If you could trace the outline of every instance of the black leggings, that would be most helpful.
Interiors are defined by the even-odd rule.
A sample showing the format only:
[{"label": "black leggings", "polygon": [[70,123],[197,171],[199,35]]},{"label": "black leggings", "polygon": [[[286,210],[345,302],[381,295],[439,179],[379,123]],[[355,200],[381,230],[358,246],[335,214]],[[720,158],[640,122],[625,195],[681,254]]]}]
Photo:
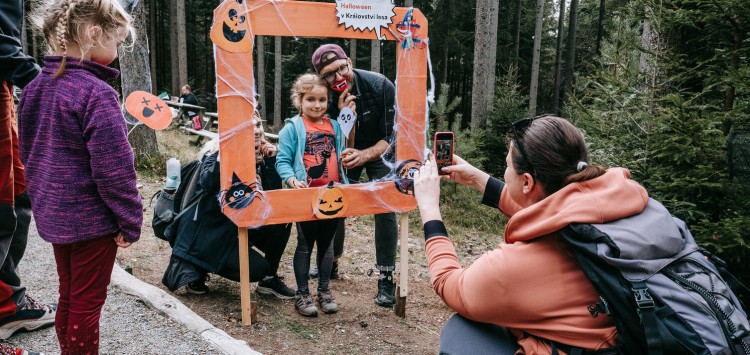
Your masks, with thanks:
[{"label": "black leggings", "polygon": [[311,251],[315,243],[317,246],[317,265],[319,272],[318,291],[327,291],[332,267],[333,253],[333,240],[336,229],[343,219],[338,218],[334,219],[301,222],[297,222],[297,246],[293,260],[293,265],[297,287],[299,293],[309,293],[309,275]]}]

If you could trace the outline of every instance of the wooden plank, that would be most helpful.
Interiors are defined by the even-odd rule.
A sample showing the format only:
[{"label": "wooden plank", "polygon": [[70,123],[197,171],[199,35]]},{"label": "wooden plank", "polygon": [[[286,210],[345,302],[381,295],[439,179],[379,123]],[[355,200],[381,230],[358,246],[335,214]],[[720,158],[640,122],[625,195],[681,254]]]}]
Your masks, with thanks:
[{"label": "wooden plank", "polygon": [[396,303],[394,309],[395,314],[401,318],[405,318],[406,298],[408,294],[408,261],[409,257],[408,248],[408,213],[400,213],[399,231],[400,253],[400,261],[399,284],[397,288],[396,297]]},{"label": "wooden plank", "polygon": [[203,130],[195,130],[191,128],[187,127],[180,127],[180,129],[186,131],[186,132],[194,134],[211,139],[213,139],[219,136],[219,134],[214,132]]},{"label": "wooden plank", "polygon": [[248,228],[238,227],[240,270],[241,306],[242,322],[243,325],[248,326],[252,324],[252,309],[251,296],[250,281],[249,258],[249,253]]}]

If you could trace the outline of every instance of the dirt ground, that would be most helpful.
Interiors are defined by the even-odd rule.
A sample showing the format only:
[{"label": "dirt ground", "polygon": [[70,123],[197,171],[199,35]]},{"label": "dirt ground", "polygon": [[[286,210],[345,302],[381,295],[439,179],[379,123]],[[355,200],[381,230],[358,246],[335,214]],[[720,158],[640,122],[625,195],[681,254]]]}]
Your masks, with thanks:
[{"label": "dirt ground", "polygon": [[[374,266],[374,222],[371,216],[347,218],[347,237],[344,255],[340,261],[340,279],[331,281],[330,286],[339,305],[338,313],[331,315],[320,314],[317,318],[307,318],[297,314],[292,302],[256,294],[254,282],[252,298],[259,303],[258,321],[250,327],[243,327],[240,322],[240,284],[214,275],[207,284],[212,291],[204,295],[187,294],[183,288],[172,294],[198,314],[233,337],[247,341],[256,351],[272,354],[281,354],[299,351],[314,354],[436,354],[440,329],[453,312],[444,305],[431,289],[424,253],[422,236],[412,231],[409,241],[409,286],[405,319],[396,316],[393,311],[376,305],[373,300],[377,289],[377,271],[373,272]],[[160,282],[168,261],[171,250],[167,243],[155,237],[150,225],[153,207],[148,207],[150,197],[163,186],[162,177],[151,177],[142,174],[140,180],[145,209],[141,240],[129,248],[119,251],[118,260],[123,267],[130,267],[137,278],[168,291]],[[296,246],[296,233],[292,227],[292,233],[278,272],[285,277],[287,285],[294,288],[294,279],[291,257]],[[178,149],[184,163],[187,157],[194,156],[198,149],[182,143],[175,143],[178,147],[162,147],[163,152]],[[160,145],[173,139],[186,141],[195,138],[175,131],[159,132]],[[409,220],[418,220],[418,213],[412,212]],[[312,279],[311,288],[316,284]]]}]

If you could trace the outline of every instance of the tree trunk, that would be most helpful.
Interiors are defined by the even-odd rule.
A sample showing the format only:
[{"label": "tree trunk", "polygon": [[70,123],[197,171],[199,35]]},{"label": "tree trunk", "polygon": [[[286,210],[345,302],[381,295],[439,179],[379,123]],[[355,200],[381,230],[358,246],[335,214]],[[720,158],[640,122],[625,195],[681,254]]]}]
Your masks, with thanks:
[{"label": "tree trunk", "polygon": [[596,53],[598,57],[601,55],[601,41],[603,37],[604,27],[603,23],[606,13],[605,4],[605,0],[600,0],[599,13],[598,25],[597,30],[596,49]]},{"label": "tree trunk", "polygon": [[380,63],[381,59],[381,55],[380,40],[371,40],[371,61],[370,70],[374,72],[381,72],[381,65]]},{"label": "tree trunk", "polygon": [[514,45],[513,58],[512,63],[518,68],[519,58],[520,38],[521,12],[523,3],[522,0],[516,0],[516,10],[514,16]]},{"label": "tree trunk", "polygon": [[564,31],[565,3],[565,1],[560,1],[559,17],[557,35],[556,51],[555,64],[554,91],[553,102],[555,111],[559,116],[560,112],[560,97],[561,75],[561,66],[562,46]]},{"label": "tree trunk", "polygon": [[[132,50],[118,49],[122,89],[122,102],[134,91],[152,91],[148,49],[148,36],[144,2],[135,0],[126,0],[126,8],[134,18],[133,26],[139,35]],[[136,167],[153,161],[160,157],[155,131],[147,126],[140,124],[134,128],[128,137],[135,154]],[[138,122],[131,115],[127,121]],[[130,8],[137,2],[135,9]],[[165,105],[164,109],[169,110]],[[125,111],[125,115],[130,115]]]},{"label": "tree trunk", "polygon": [[497,51],[497,33],[499,2],[494,0],[478,0],[476,9],[473,78],[471,121],[471,130],[476,131],[484,125],[487,114],[492,110],[494,92],[496,55]]},{"label": "tree trunk", "polygon": [[180,92],[179,62],[178,58],[179,56],[177,26],[177,2],[182,0],[169,0],[169,10],[170,17],[169,34],[170,32],[169,40],[170,48],[171,90],[171,95],[175,96],[179,96]]},{"label": "tree trunk", "polygon": [[529,116],[535,116],[536,112],[537,99],[540,58],[540,54],[542,34],[542,29],[544,14],[544,10],[545,0],[537,0],[536,11],[535,33],[534,37],[533,54],[530,88],[529,111]]},{"label": "tree trunk", "polygon": [[275,44],[274,89],[274,118],[270,124],[271,125],[281,124],[282,96],[282,37],[277,36],[275,39]]},{"label": "tree trunk", "polygon": [[573,85],[575,61],[575,51],[576,43],[577,21],[578,13],[577,9],[578,5],[578,0],[571,0],[569,15],[568,37],[567,48],[567,56],[564,77],[564,88],[562,97],[563,107],[567,102],[568,97],[571,93]]},{"label": "tree trunk", "polygon": [[187,57],[188,55],[186,41],[186,23],[185,0],[176,0],[176,7],[177,53],[178,73],[180,86],[188,84]]},{"label": "tree trunk", "polygon": [[157,32],[156,27],[156,10],[157,2],[153,0],[149,2],[148,14],[149,16],[149,25],[148,32],[152,37],[149,41],[150,69],[151,83],[152,93],[157,94],[158,89],[156,72],[157,74],[157,58],[158,58],[156,41],[154,37],[156,32]]},{"label": "tree trunk", "polygon": [[[733,51],[731,55],[732,71],[737,71],[740,66],[740,50],[744,41],[745,25],[744,21],[738,19],[735,24],[733,30]],[[730,85],[725,92],[724,104],[723,108],[725,112],[731,111],[734,107],[734,102],[736,98],[736,89],[734,85]],[[732,126],[732,120],[728,118],[723,120],[722,125],[722,130],[725,135],[729,134]]]},{"label": "tree trunk", "polygon": [[352,66],[357,69],[357,39],[350,39],[349,54],[349,56],[352,62]]},{"label": "tree trunk", "polygon": [[257,57],[256,60],[257,66],[256,85],[256,89],[259,96],[259,104],[261,105],[260,114],[263,119],[267,119],[266,112],[266,105],[265,103],[269,100],[266,100],[265,82],[266,69],[265,66],[265,55],[264,36],[256,36]]}]

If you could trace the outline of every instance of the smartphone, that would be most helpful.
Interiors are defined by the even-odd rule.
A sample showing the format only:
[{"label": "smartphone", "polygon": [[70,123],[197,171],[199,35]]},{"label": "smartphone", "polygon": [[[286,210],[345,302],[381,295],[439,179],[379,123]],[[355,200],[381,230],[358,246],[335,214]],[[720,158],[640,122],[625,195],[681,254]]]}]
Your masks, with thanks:
[{"label": "smartphone", "polygon": [[439,174],[446,175],[449,173],[442,171],[442,168],[448,166],[453,165],[454,143],[454,136],[453,132],[436,132],[434,136],[433,152],[438,168]]}]

